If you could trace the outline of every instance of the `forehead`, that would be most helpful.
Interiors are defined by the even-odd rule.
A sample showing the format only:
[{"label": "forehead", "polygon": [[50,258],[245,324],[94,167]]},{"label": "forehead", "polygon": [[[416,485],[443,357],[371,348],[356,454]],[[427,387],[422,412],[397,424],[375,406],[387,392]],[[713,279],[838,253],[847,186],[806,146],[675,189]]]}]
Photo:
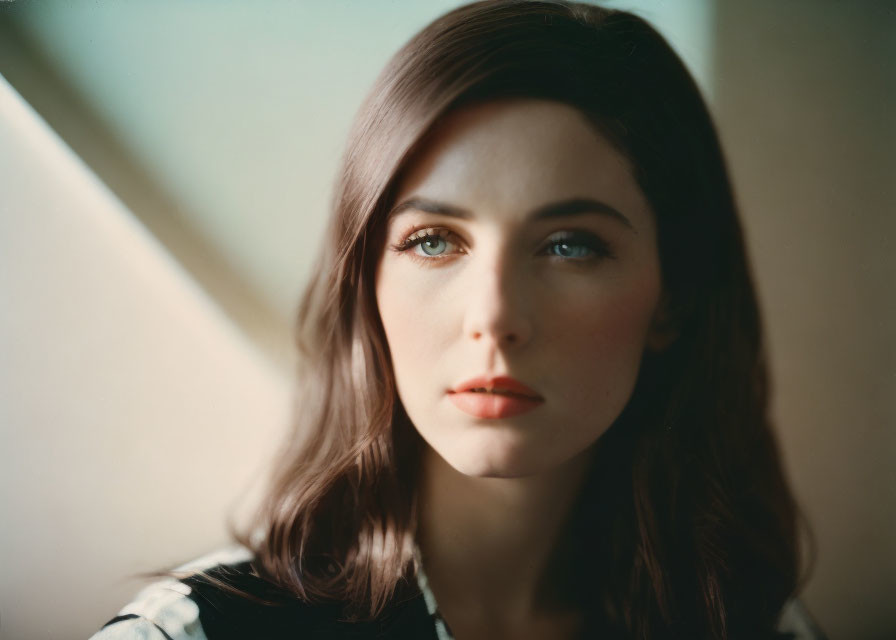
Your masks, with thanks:
[{"label": "forehead", "polygon": [[417,195],[435,199],[469,209],[477,214],[521,215],[531,209],[555,200],[573,197],[592,197],[629,212],[636,218],[648,214],[647,203],[634,178],[629,161],[576,109],[565,104],[544,100],[514,99],[467,107],[450,114],[441,121],[410,160],[398,189],[397,201]]}]

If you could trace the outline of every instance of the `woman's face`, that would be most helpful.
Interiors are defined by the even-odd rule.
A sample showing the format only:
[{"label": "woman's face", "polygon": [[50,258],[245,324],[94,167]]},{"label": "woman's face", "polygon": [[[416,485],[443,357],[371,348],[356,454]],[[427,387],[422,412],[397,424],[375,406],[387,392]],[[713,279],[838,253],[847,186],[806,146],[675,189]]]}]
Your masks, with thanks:
[{"label": "woman's face", "polygon": [[376,274],[376,298],[392,359],[398,394],[411,421],[429,446],[458,471],[472,476],[517,477],[548,471],[586,452],[620,414],[632,394],[644,350],[652,338],[652,324],[662,293],[654,217],[626,159],[572,107],[543,100],[508,100],[465,108],[448,116],[414,158],[398,188]]}]

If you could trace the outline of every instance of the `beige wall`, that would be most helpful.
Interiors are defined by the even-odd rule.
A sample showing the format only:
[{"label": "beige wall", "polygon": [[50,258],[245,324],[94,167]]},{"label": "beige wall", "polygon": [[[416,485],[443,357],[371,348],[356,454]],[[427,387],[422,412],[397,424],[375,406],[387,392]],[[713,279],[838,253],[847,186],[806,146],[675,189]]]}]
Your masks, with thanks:
[{"label": "beige wall", "polygon": [[142,583],[135,574],[177,565],[227,542],[226,517],[242,521],[264,481],[268,462],[287,422],[289,385],[158,242],[0,77],[0,638],[11,640],[86,638],[116,613]]},{"label": "beige wall", "polygon": [[831,638],[896,638],[896,371],[896,21],[896,4],[880,2],[726,0],[717,7],[715,99],[717,116],[741,204],[764,309],[775,377],[777,422],[793,484],[814,527],[818,543],[818,563],[805,597]]}]

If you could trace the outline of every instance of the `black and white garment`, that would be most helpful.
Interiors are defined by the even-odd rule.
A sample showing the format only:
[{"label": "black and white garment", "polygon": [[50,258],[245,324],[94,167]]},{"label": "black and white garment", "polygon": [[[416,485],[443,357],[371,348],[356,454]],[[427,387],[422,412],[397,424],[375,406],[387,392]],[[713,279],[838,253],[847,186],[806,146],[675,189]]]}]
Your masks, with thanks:
[{"label": "black and white garment", "polygon": [[[90,640],[276,640],[281,638],[295,640],[339,639],[454,640],[421,569],[417,576],[418,590],[411,596],[391,604],[379,619],[369,622],[349,622],[342,620],[342,608],[337,605],[310,605],[293,599],[287,600],[268,583],[253,574],[250,567],[251,555],[244,547],[233,547],[203,557],[178,569],[187,572],[204,572],[189,578],[160,580],[146,587]],[[798,599],[792,601],[785,607],[779,627],[780,631],[791,634],[792,640],[825,640]],[[223,590],[202,575],[210,576],[264,600],[283,601],[274,605],[264,604]]]}]

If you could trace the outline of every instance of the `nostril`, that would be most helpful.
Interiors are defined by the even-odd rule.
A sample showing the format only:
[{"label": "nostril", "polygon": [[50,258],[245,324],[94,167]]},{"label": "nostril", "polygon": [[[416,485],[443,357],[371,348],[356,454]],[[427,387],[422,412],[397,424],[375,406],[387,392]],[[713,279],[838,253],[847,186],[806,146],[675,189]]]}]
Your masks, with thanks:
[{"label": "nostril", "polygon": [[513,346],[524,341],[524,335],[517,331],[509,332],[471,330],[469,334],[470,338],[477,341],[482,340],[488,335],[498,344],[506,346]]}]

